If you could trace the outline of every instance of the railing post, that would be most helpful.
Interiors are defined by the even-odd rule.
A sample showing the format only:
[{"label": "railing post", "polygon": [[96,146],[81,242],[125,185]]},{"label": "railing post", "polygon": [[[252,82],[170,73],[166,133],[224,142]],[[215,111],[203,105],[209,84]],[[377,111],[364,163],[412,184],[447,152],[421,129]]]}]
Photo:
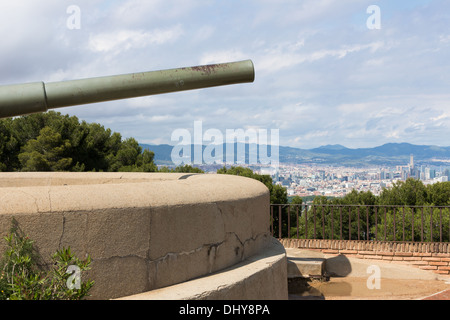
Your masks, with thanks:
[{"label": "railing post", "polygon": [[270,205],[270,214],[271,234],[273,238],[274,235],[273,220],[274,220],[273,217],[273,205]]},{"label": "railing post", "polygon": [[393,241],[396,241],[396,207],[394,207],[393,212],[393,230],[394,228],[393,233]]},{"label": "railing post", "polygon": [[314,232],[313,236],[314,235],[313,239],[316,239],[316,208],[317,207],[313,206],[313,212],[314,228]]},{"label": "railing post", "polygon": [[360,240],[360,207],[358,204],[357,211],[358,227],[358,240]]},{"label": "railing post", "polygon": [[433,239],[433,210],[430,206],[429,210],[430,208],[430,242],[434,242]]},{"label": "railing post", "polygon": [[331,240],[335,239],[334,238],[334,221],[333,212],[334,206],[332,206],[331,209]]},{"label": "railing post", "polygon": [[423,243],[424,239],[423,241],[424,235],[424,219],[423,215],[424,207],[422,207],[421,210],[421,240]]},{"label": "railing post", "polygon": [[281,211],[282,207],[281,205],[278,206],[279,210],[279,228],[278,232],[279,234],[279,239],[283,238],[282,237],[282,215]]},{"label": "railing post", "polygon": [[379,208],[375,207],[375,241],[379,240],[378,239],[378,223],[377,218],[378,220],[377,215],[378,215],[377,212],[378,210],[377,209]]},{"label": "railing post", "polygon": [[325,215],[324,206],[322,206],[322,239],[325,239]]},{"label": "railing post", "polygon": [[405,207],[403,207],[403,241],[405,241]]},{"label": "railing post", "polygon": [[367,231],[366,238],[367,242],[369,239],[369,208],[367,205],[366,210],[366,227]]},{"label": "railing post", "polygon": [[349,240],[351,240],[351,207],[349,207]]},{"label": "railing post", "polygon": [[308,231],[308,216],[307,218],[308,214],[307,215],[308,211],[308,205],[305,205],[305,239],[308,239],[309,238]]},{"label": "railing post", "polygon": [[290,239],[290,217],[291,205],[288,205],[288,211],[287,215],[288,221],[288,233],[287,238]]}]

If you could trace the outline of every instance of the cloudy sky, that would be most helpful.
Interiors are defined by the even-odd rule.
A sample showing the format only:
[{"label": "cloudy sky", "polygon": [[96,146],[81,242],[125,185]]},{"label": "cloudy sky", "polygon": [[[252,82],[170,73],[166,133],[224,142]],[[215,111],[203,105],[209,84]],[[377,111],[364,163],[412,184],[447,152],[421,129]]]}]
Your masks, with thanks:
[{"label": "cloudy sky", "polygon": [[[304,148],[312,148],[328,144],[341,144],[349,148],[372,147],[391,142],[403,142],[450,146],[450,0],[144,0],[69,0],[16,0],[0,2],[0,84],[40,81],[49,82],[252,59],[255,65],[256,78],[254,83],[237,85],[59,109],[61,113],[73,115],[89,122],[97,122],[127,137],[135,137],[140,143],[159,144],[177,144],[170,138],[176,129],[193,130],[194,121],[202,121],[204,130],[217,129],[224,133],[228,129],[279,129],[280,145]],[[380,9],[379,21],[375,12],[367,9],[374,4]],[[74,5],[79,11],[79,21],[76,11],[70,10]],[[380,23],[381,29],[367,27],[372,26]]]}]

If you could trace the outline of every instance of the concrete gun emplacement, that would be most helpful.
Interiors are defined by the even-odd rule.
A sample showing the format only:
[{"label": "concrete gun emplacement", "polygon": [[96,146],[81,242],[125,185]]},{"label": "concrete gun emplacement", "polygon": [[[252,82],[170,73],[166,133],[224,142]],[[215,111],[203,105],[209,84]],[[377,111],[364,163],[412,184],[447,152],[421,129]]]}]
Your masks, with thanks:
[{"label": "concrete gun emplacement", "polygon": [[255,78],[254,64],[251,60],[235,62],[146,72],[83,79],[48,83],[38,82],[0,86],[0,118],[7,118],[41,112],[45,112],[49,109],[139,97],[167,93],[243,83],[253,82]]}]

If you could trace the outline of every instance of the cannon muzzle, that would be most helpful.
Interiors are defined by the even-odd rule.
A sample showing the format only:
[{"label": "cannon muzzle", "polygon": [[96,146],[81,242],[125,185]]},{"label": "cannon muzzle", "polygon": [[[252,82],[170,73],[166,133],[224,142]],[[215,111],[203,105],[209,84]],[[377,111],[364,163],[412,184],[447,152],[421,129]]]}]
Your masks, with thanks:
[{"label": "cannon muzzle", "polygon": [[38,82],[23,84],[0,86],[0,118],[5,118],[41,112],[45,112],[49,109],[94,103],[152,95],[220,86],[242,83],[253,82],[255,77],[254,67],[251,60],[237,62],[155,71],[84,79],[49,83]]}]

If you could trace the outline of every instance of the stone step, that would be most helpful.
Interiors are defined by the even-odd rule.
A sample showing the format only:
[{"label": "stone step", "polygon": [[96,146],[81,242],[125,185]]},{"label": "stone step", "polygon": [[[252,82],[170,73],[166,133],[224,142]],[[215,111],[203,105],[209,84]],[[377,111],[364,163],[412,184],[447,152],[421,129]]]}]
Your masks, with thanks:
[{"label": "stone step", "polygon": [[302,296],[302,300],[306,296],[316,297],[321,295],[314,288],[310,286],[310,281],[326,281],[327,279],[325,272],[325,260],[323,254],[317,252],[286,248],[287,262],[288,286],[288,291],[290,295]]},{"label": "stone step", "polygon": [[323,254],[319,252],[306,251],[302,250],[292,249],[286,249],[287,265],[287,271],[289,282],[297,281],[303,279],[326,279],[325,264],[326,259]]},{"label": "stone step", "polygon": [[310,252],[312,251],[307,252],[299,250],[292,249],[286,249],[287,258],[288,278],[321,278],[325,276],[325,262],[326,260],[322,253]]},{"label": "stone step", "polygon": [[288,277],[318,278],[324,276],[324,264],[325,260],[319,259],[294,258],[289,258],[287,266],[288,268]]}]

